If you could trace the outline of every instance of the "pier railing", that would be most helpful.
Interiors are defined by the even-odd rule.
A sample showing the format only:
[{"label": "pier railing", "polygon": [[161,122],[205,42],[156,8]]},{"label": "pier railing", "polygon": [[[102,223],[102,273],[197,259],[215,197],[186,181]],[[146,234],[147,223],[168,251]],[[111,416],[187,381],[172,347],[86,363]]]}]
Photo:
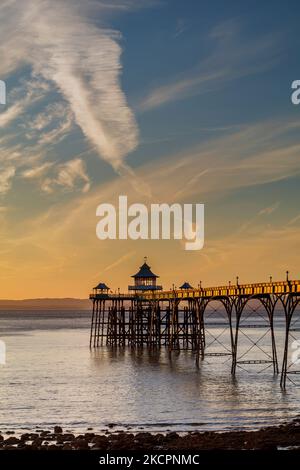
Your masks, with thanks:
[{"label": "pier railing", "polygon": [[131,300],[135,298],[149,300],[164,300],[191,298],[206,298],[228,296],[251,296],[269,294],[277,294],[300,293],[300,280],[290,280],[288,281],[283,281],[264,283],[241,284],[210,287],[187,289],[180,289],[156,291],[155,292],[149,291],[138,293],[111,293],[105,294],[97,292],[90,293],[90,299],[95,299],[99,298]]}]

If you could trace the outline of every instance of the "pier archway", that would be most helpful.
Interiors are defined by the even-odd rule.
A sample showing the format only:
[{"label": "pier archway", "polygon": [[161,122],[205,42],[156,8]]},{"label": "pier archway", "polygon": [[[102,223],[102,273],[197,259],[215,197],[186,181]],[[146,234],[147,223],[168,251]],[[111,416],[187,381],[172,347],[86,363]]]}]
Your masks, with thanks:
[{"label": "pier archway", "polygon": [[213,297],[204,301],[198,301],[199,321],[202,326],[202,341],[197,351],[196,361],[199,365],[199,358],[203,359],[211,357],[221,358],[224,364],[231,360],[232,362],[234,351],[234,339],[232,319],[233,305],[234,307],[233,301],[230,297],[224,296],[226,297]]},{"label": "pier archway", "polygon": [[[232,367],[232,374],[235,375],[237,367],[249,372],[247,367],[260,366],[259,373],[267,369],[272,368],[274,374],[279,372],[275,337],[274,330],[274,313],[276,305],[278,302],[278,297],[271,295],[254,295],[247,297],[239,297],[235,299],[235,327],[234,350],[234,355]],[[240,340],[243,336],[243,341]]]}]

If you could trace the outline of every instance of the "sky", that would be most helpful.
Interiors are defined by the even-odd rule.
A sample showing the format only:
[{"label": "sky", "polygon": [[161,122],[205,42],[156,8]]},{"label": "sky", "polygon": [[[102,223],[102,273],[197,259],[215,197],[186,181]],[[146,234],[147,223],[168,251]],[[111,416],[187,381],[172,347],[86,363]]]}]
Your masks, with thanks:
[{"label": "sky", "polygon": [[[0,79],[7,83],[7,104],[0,106],[0,298],[67,297],[85,297],[100,280],[114,289],[126,290],[145,255],[164,288],[187,281],[195,286],[201,281],[205,286],[225,285],[238,275],[242,283],[284,279],[287,268],[292,279],[300,279],[299,235],[300,231],[299,187],[300,175],[300,107],[291,103],[291,83],[300,78],[298,25],[300,16],[300,4],[296,0],[282,1],[153,0],[2,0],[0,7]],[[99,240],[96,236],[96,207],[102,203],[117,204],[119,195],[127,195],[130,203],[205,203],[205,245],[201,251],[187,251],[179,240]]]}]

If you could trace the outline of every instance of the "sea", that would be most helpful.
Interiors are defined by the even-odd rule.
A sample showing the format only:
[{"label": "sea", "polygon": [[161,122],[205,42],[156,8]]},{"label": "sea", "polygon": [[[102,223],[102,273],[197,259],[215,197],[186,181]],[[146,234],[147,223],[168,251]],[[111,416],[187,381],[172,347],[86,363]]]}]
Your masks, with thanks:
[{"label": "sea", "polygon": [[[89,349],[89,340],[91,313],[86,311],[0,311],[0,337],[2,347],[6,348],[5,363],[0,365],[0,432],[14,431],[18,433],[39,429],[50,430],[56,425],[62,426],[64,430],[80,433],[92,428],[94,432],[119,431],[179,432],[213,430],[219,431],[247,429],[254,429],[286,422],[298,416],[300,411],[300,389],[297,383],[288,380],[286,392],[280,389],[280,374],[273,374],[272,363],[254,364],[240,363],[234,378],[231,374],[231,359],[227,353],[230,342],[228,327],[220,320],[209,319],[206,337],[207,351],[218,352],[223,351],[224,355],[207,355],[197,368],[194,354],[190,351],[175,351],[170,354],[163,346],[160,350],[135,350],[105,346],[95,349]],[[239,335],[239,356],[242,362],[248,359],[268,359],[270,355],[270,334],[260,316],[254,324],[261,322],[261,328],[252,328],[247,318]],[[284,319],[282,315],[274,321],[279,367],[281,367],[285,331]],[[251,322],[256,317],[252,311]]]}]

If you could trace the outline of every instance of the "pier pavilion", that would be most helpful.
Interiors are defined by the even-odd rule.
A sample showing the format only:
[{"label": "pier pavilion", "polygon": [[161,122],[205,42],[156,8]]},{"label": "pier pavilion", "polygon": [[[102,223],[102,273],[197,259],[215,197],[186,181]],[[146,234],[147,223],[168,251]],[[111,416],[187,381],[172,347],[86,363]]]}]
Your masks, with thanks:
[{"label": "pier pavilion", "polygon": [[147,263],[147,259],[145,256],[144,262],[137,273],[131,276],[134,280],[134,285],[129,285],[128,288],[129,291],[134,291],[135,294],[146,292],[152,292],[162,290],[162,286],[156,284],[159,277],[152,272],[150,267]]}]

